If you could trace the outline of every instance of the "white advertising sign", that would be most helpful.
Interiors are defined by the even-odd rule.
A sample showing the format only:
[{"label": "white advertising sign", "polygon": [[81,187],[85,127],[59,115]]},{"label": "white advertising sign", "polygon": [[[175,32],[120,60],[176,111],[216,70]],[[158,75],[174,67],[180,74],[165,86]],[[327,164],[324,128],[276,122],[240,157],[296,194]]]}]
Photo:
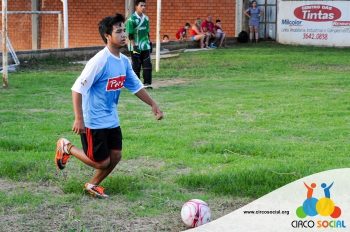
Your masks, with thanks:
[{"label": "white advertising sign", "polygon": [[341,47],[350,46],[350,1],[284,1],[280,0],[278,5],[277,28],[277,42],[284,44],[314,45],[325,46],[337,46]]},{"label": "white advertising sign", "polygon": [[349,182],[350,168],[330,170],[304,177],[280,188],[224,216],[213,221],[186,232],[350,232],[350,195]]}]

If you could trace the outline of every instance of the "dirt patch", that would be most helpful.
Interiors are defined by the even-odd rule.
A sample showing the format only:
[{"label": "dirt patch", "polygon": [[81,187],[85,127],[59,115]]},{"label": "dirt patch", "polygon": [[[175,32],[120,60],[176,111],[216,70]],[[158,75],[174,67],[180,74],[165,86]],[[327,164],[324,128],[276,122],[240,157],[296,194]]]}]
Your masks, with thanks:
[{"label": "dirt patch", "polygon": [[59,188],[47,182],[40,183],[30,182],[15,182],[3,179],[0,179],[0,183],[1,189],[2,192],[11,193],[20,193],[24,191],[38,192],[42,192],[56,194],[63,194],[63,191]]},{"label": "dirt patch", "polygon": [[[166,213],[153,216],[140,216],[133,213],[139,207],[144,210],[147,203],[140,201],[131,201],[123,195],[113,195],[108,199],[96,199],[84,194],[64,194],[60,188],[51,183],[16,182],[0,178],[1,192],[9,196],[25,191],[41,197],[41,202],[35,206],[18,204],[16,199],[16,205],[9,205],[5,203],[0,212],[0,225],[1,231],[97,231],[123,231],[127,232],[136,231],[168,231],[173,232],[178,231],[182,231],[187,229],[181,220],[180,214],[181,208],[184,202],[169,200],[165,203],[169,209]],[[212,221],[231,212],[250,202],[251,199],[227,197],[217,197],[207,201],[210,207],[212,214]],[[143,157],[135,159],[125,160],[117,167],[122,172],[134,172],[139,169],[145,167],[156,170],[163,169],[167,163],[148,157]],[[179,167],[179,169],[168,171],[176,173],[188,172],[189,170]]]},{"label": "dirt patch", "polygon": [[157,89],[158,88],[166,87],[170,86],[181,85],[189,84],[190,82],[190,80],[184,79],[170,79],[166,80],[162,80],[154,81],[152,84],[153,88]]},{"label": "dirt patch", "polygon": [[[128,211],[128,206],[120,201],[113,200],[112,202],[106,204],[106,202],[102,202],[106,213],[102,216],[97,212],[98,217],[90,211],[85,212],[83,218],[85,218],[84,223],[85,228],[88,228],[93,231],[110,231],[111,229],[114,231],[154,231],[166,231],[173,232],[182,231],[187,229],[181,220],[180,214],[182,203],[178,204],[178,210],[168,210],[170,212],[152,217],[136,217]],[[210,207],[212,212],[212,221],[235,210],[248,203],[248,199],[223,198],[218,200],[208,201]],[[115,211],[117,207],[119,211]],[[92,220],[88,220],[89,217]]]},{"label": "dirt patch", "polygon": [[118,165],[116,169],[122,171],[120,172],[129,173],[133,173],[136,171],[146,167],[150,169],[157,170],[158,170],[164,166],[165,164],[165,162],[160,160],[155,159],[145,156],[135,159],[123,160],[118,164]]}]

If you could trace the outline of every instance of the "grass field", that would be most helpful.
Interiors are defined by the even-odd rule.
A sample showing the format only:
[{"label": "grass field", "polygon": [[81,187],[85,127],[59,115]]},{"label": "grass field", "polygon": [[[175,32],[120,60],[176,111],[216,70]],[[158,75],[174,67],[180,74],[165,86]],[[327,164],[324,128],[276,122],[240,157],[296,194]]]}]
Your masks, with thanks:
[{"label": "grass field", "polygon": [[209,203],[215,219],[273,190],[301,177],[314,173],[335,168],[349,167],[350,134],[350,68],[349,49],[281,46],[273,43],[263,43],[253,46],[238,45],[229,49],[183,54],[176,58],[161,61],[161,73],[154,73],[154,82],[162,87],[150,91],[165,113],[165,120],[156,121],[149,108],[125,90],[121,96],[119,110],[124,140],[123,159],[112,174],[103,183],[111,197],[107,200],[92,199],[83,193],[82,186],[92,176],[93,170],[72,158],[63,172],[57,172],[53,161],[56,141],[62,135],[80,146],[80,138],[71,132],[73,117],[70,88],[84,66],[70,64],[65,60],[49,60],[28,64],[19,71],[9,75],[10,89],[0,89],[0,217],[0,228],[5,231],[27,230],[43,231],[177,231],[185,229],[179,215],[183,203],[190,198],[201,198]]}]

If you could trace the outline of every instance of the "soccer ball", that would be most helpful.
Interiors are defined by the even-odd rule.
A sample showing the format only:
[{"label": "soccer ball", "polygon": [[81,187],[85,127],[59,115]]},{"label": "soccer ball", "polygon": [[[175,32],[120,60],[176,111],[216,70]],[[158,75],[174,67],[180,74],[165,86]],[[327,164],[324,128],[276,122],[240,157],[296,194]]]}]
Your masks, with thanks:
[{"label": "soccer ball", "polygon": [[207,203],[201,200],[197,199],[193,199],[188,201],[183,205],[181,212],[181,217],[186,226],[194,228],[209,222],[210,220],[211,214],[210,209]]}]

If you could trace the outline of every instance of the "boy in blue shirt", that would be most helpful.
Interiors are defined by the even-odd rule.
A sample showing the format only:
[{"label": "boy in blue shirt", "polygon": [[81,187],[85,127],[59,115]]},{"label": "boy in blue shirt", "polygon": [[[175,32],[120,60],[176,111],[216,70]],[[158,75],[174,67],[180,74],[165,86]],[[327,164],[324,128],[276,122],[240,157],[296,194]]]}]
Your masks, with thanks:
[{"label": "boy in blue shirt", "polygon": [[163,114],[154,100],[149,96],[144,87],[132,68],[129,59],[124,55],[120,53],[120,48],[126,45],[126,36],[124,23],[125,19],[121,14],[104,18],[99,24],[99,31],[102,38],[106,45],[106,47],[89,60],[81,74],[77,79],[72,88],[72,95],[75,118],[72,130],[77,134],[80,134],[83,147],[83,149],[79,149],[64,138],[58,139],[55,159],[55,163],[59,169],[64,169],[70,157],[74,156],[86,164],[96,169],[96,173],[85,186],[85,190],[93,196],[104,198],[109,197],[104,192],[104,188],[98,185],[110,174],[121,159],[122,147],[122,135],[117,110],[117,106],[121,89],[125,87],[140,99],[151,107],[155,117],[159,120],[163,118]]}]

